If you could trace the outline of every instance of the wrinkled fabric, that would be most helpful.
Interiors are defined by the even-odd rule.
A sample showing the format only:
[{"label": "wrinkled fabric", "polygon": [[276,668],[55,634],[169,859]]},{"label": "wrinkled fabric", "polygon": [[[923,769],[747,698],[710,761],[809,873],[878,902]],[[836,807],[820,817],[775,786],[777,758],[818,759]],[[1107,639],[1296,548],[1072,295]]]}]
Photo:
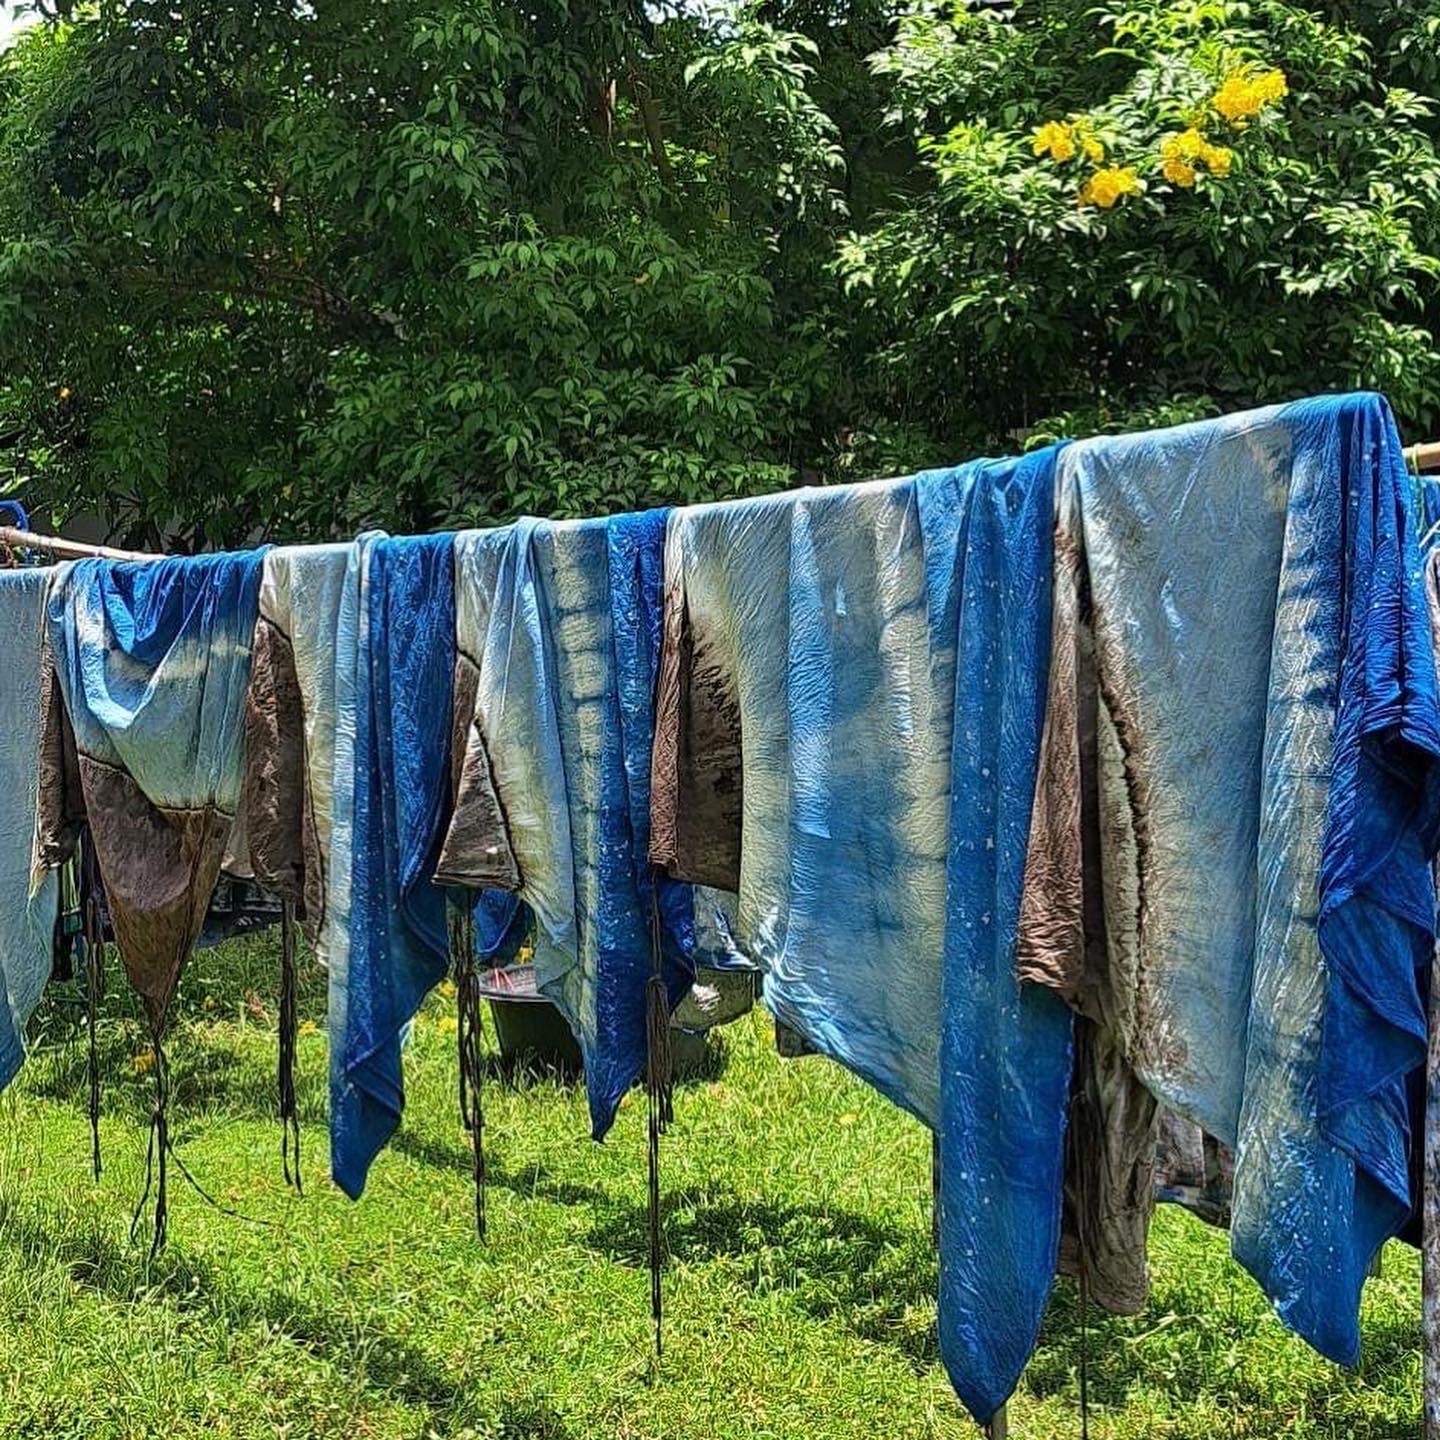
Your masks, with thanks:
[{"label": "wrinkled fabric", "polygon": [[160,1035],[181,969],[200,933],[234,824],[242,786],[244,708],[264,551],[135,562],[83,560],[55,569],[45,609],[51,676],[46,699],[44,777],[36,839],[37,872],[60,865],[71,851],[80,822],[88,823],[122,961],[155,1036]]},{"label": "wrinkled fabric", "polygon": [[534,919],[536,982],[565,1014],[582,1048],[593,1135],[603,1137],[625,1092],[641,1072],[645,1058],[646,986],[652,972],[653,935],[659,935],[668,1002],[676,1005],[693,980],[694,920],[690,888],[665,882],[656,889],[648,857],[653,698],[660,643],[662,560],[667,511],[572,523],[523,520],[501,530],[464,533],[456,539],[459,725],[466,749],[459,763],[454,815],[437,872],[444,882],[517,895]]},{"label": "wrinkled fabric", "polygon": [[1041,727],[1048,642],[1053,452],[1028,459],[675,512],[667,540],[665,639],[656,724],[652,856],[676,877],[739,890],[727,927],[735,949],[763,972],[764,997],[784,1034],[845,1064],[941,1135],[941,1346],[956,1390],[978,1418],[987,1419],[1011,1391],[1031,1349],[1056,1266],[1070,1057],[1070,1011],[1054,996],[1017,987],[1013,948]]},{"label": "wrinkled fabric", "polygon": [[943,940],[951,693],[932,684],[925,598],[925,559],[915,484],[902,480],[676,510],[670,522],[666,559],[666,639],[656,725],[653,858],[680,879],[738,889],[733,939],[763,972],[765,1001],[777,1018],[930,1124],[938,1117],[940,954]]},{"label": "wrinkled fabric", "polygon": [[1044,716],[1051,627],[1052,522],[1056,453],[1052,448],[1015,461],[979,463],[919,480],[934,679],[953,700],[940,1042],[940,1349],[960,1399],[983,1424],[1013,1391],[1035,1343],[1058,1259],[1063,1166],[1071,1070],[1071,1011],[1054,993],[1016,982],[1015,948]]},{"label": "wrinkled fabric", "polygon": [[11,1082],[23,1062],[25,1029],[51,972],[55,925],[59,907],[59,880],[48,871],[31,893],[31,842],[35,832],[41,758],[42,623],[49,572],[44,569],[0,569],[0,632],[5,682],[0,689],[0,833],[7,841],[0,849],[0,1090]]},{"label": "wrinkled fabric", "polygon": [[265,556],[246,713],[246,767],[243,811],[248,858],[253,876],[270,891],[294,902],[296,916],[322,964],[328,960],[326,913],[327,872],[331,850],[336,731],[336,675],[339,616],[353,546],[345,544],[272,549]]},{"label": "wrinkled fabric", "polygon": [[330,1032],[338,1057],[331,1060],[332,1171],[337,1184],[354,1199],[362,1192],[371,1163],[399,1124],[404,1105],[401,1035],[428,993],[445,975],[449,957],[445,891],[432,881],[448,816],[452,687],[455,662],[453,536],[390,538],[371,534],[356,541],[337,616],[336,749],[332,835],[330,953],[332,969]]},{"label": "wrinkled fabric", "polygon": [[[1440,748],[1433,659],[1426,630],[1412,502],[1389,409],[1374,395],[1317,400],[1162,432],[1075,444],[1061,460],[1057,553],[1080,555],[1098,688],[1095,758],[1105,943],[1096,984],[1083,981],[1085,925],[1074,898],[1086,889],[1061,845],[1050,851],[1072,870],[1050,895],[1049,939],[1072,963],[1021,971],[1084,1002],[1087,984],[1124,1059],[1156,1098],[1235,1151],[1232,1247],[1289,1324],[1331,1359],[1357,1359],[1359,1291],[1375,1250],[1409,1213],[1405,1075],[1421,1062],[1425,1032],[1419,985],[1433,937],[1434,759]],[[1047,726],[1047,742],[1079,749],[1076,724]],[[1076,798],[1064,786],[1062,828],[1076,825]]]},{"label": "wrinkled fabric", "polygon": [[1214,1227],[1229,1228],[1233,1190],[1233,1157],[1230,1151],[1215,1138],[1204,1133],[1199,1126],[1171,1112],[1161,1112],[1155,1164],[1155,1198],[1157,1202],[1178,1205]]}]

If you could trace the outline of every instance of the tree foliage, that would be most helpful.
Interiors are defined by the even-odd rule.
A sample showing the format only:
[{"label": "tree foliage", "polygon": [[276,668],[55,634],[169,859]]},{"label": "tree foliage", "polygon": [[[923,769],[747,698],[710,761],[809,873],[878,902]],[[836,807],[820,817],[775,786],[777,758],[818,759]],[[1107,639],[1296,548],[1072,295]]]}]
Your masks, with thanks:
[{"label": "tree foliage", "polygon": [[106,0],[47,18],[5,56],[0,80],[0,487],[60,516],[90,509],[129,542],[220,543],[491,522],[519,513],[580,514],[901,470],[1046,436],[1154,421],[1344,386],[1382,387],[1412,428],[1440,427],[1440,166],[1434,143],[1440,74],[1440,0],[1138,0],[1105,14],[1088,1],[781,0],[717,10],[594,6],[587,0]]}]

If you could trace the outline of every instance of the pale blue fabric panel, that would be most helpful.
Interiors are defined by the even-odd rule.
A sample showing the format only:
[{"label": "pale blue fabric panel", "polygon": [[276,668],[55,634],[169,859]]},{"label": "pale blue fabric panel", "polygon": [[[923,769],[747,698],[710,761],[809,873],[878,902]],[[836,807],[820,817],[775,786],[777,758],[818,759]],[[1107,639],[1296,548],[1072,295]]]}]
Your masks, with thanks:
[{"label": "pale blue fabric panel", "polygon": [[719,951],[736,950],[763,970],[766,1005],[813,1044],[930,1124],[938,1117],[940,962],[944,936],[951,694],[932,674],[925,587],[925,560],[914,482],[900,480],[678,510],[671,520],[669,554],[678,565],[698,666],[721,672],[738,698],[743,756],[743,809],[739,899],[732,919],[709,899],[701,907]]},{"label": "pale blue fabric panel", "polygon": [[39,775],[42,625],[49,569],[0,569],[0,629],[4,683],[0,683],[0,834],[5,840],[0,852],[0,1090],[13,1079],[24,1059],[24,1032],[51,970],[54,925],[57,913],[59,883],[55,872],[37,871],[32,888],[32,857]]}]

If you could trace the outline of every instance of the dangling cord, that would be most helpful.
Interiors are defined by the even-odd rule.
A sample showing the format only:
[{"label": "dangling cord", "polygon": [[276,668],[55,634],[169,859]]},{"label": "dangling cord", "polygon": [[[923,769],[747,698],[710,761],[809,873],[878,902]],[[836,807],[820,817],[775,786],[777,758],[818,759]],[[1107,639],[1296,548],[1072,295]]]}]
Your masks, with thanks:
[{"label": "dangling cord", "polygon": [[88,841],[86,851],[81,870],[82,934],[85,958],[86,1012],[88,1039],[88,1106],[92,1140],[92,1169],[94,1178],[99,1181],[102,1171],[99,1125],[100,1117],[100,1074],[97,1034],[99,1006],[104,994],[104,965],[105,955],[102,920],[97,889],[98,877],[89,861]]},{"label": "dangling cord", "polygon": [[1088,1440],[1088,1369],[1089,1335],[1088,1327],[1089,1291],[1085,1256],[1082,1248],[1079,1266],[1080,1355],[1079,1360],[1079,1388],[1081,1431],[1081,1440]]},{"label": "dangling cord", "polygon": [[133,1242],[152,1187],[152,1179],[157,1182],[150,1260],[154,1260],[165,1245],[168,1219],[168,1184],[167,1165],[170,1148],[168,1124],[169,1081],[167,1063],[158,1033],[152,1031],[152,1049],[156,1087],[155,1103],[147,1151],[145,1186],[132,1219],[130,1237]]},{"label": "dangling cord", "polygon": [[294,904],[289,898],[282,901],[281,979],[279,1013],[278,1105],[282,1131],[282,1167],[286,1184],[293,1185],[298,1195],[302,1193],[300,1131],[295,1078],[297,1059],[298,1015]]},{"label": "dangling cord", "polygon": [[670,1040],[668,992],[662,972],[660,923],[657,897],[651,890],[652,971],[646,985],[646,1029],[647,1051],[646,1085],[648,1106],[648,1216],[651,1305],[657,1359],[662,1356],[663,1300],[661,1278],[662,1248],[662,1224],[660,1202],[660,1139],[673,1119],[673,1070]]},{"label": "dangling cord", "polygon": [[463,907],[451,907],[450,938],[457,1008],[457,1032],[460,1108],[463,1122],[471,1137],[476,1234],[483,1240],[486,1234],[484,1123],[482,1100],[483,1036],[479,971],[476,963],[473,913],[467,897]]}]

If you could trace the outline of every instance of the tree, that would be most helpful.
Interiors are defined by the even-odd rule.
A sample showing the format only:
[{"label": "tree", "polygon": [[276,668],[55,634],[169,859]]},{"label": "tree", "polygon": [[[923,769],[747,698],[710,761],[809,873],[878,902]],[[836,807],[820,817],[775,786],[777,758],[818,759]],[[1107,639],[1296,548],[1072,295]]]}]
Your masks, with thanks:
[{"label": "tree", "polygon": [[1200,414],[1337,388],[1385,389],[1405,421],[1430,432],[1440,419],[1440,358],[1435,331],[1440,252],[1440,166],[1433,141],[1434,101],[1397,82],[1434,83],[1433,54],[1411,41],[1440,31],[1440,9],[1396,31],[1383,14],[1399,7],[1262,0],[1141,0],[1106,14],[1069,0],[1034,0],[1005,10],[981,5],[910,10],[873,66],[893,83],[896,117],[913,136],[931,183],[925,195],[844,242],[843,270],[854,294],[895,324],[883,358],[934,434],[952,452]]},{"label": "tree", "polygon": [[[94,507],[130,542],[233,543],[254,536],[326,536],[378,524],[402,530],[498,520],[518,512],[585,513],[779,486],[794,479],[815,436],[833,346],[796,284],[837,289],[821,262],[798,263],[780,233],[799,234],[832,204],[833,126],[805,96],[809,46],[756,25],[724,38],[683,13],[660,25],[622,10],[547,0],[523,8],[484,0],[345,0],[302,7],[280,0],[172,4],[126,0],[37,29],[10,53],[0,98],[0,344],[4,474],[31,499],[64,512]],[[754,116],[749,147],[724,146]]]}]

